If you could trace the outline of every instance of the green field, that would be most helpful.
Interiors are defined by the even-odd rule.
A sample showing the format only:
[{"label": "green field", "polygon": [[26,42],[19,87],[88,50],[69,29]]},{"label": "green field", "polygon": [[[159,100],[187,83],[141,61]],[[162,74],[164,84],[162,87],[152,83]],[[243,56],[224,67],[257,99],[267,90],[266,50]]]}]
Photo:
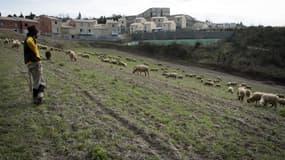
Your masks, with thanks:
[{"label": "green field", "polygon": [[[23,48],[14,49],[0,41],[0,160],[28,159],[57,159],[66,160],[80,159],[149,160],[160,159],[164,160],[213,159],[237,159],[280,160],[285,158],[285,118],[279,115],[284,111],[284,106],[279,106],[275,109],[269,106],[263,107],[238,101],[236,95],[228,93],[226,83],[230,81],[234,81],[252,86],[254,91],[261,91],[274,93],[285,94],[285,86],[270,85],[260,82],[219,72],[196,67],[180,65],[135,55],[130,53],[104,48],[92,48],[88,43],[65,41],[55,41],[41,38],[38,42],[53,46],[60,44],[65,49],[73,49],[79,54],[83,53],[91,55],[89,59],[78,56],[78,62],[71,62],[68,56],[63,52],[53,52],[51,61],[43,60],[44,74],[47,84],[46,96],[43,104],[39,106],[31,105],[31,92],[29,91],[26,67],[23,63]],[[205,86],[198,79],[185,77],[185,74],[203,75],[205,80],[216,79],[219,75],[222,79],[221,88]],[[133,65],[147,63],[151,69],[159,69],[151,72],[149,78],[132,73]],[[102,62],[99,57],[107,57],[127,62],[127,67]],[[162,76],[163,69],[183,75],[183,79],[173,79]],[[128,62],[127,59],[134,59]]]},{"label": "green field", "polygon": [[[140,42],[144,43],[148,43],[156,45],[169,45],[173,44],[188,45],[193,46],[198,42],[202,44],[203,45],[207,45],[215,43],[219,41],[221,39],[179,39],[177,40],[144,40]],[[136,45],[139,43],[136,41],[132,42],[130,42],[128,43],[129,47],[131,45]]]}]

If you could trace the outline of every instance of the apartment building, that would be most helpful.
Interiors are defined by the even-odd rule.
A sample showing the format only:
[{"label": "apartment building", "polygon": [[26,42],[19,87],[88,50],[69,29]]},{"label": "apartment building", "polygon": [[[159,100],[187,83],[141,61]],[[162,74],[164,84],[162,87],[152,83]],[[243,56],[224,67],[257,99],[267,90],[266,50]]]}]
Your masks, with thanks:
[{"label": "apartment building", "polygon": [[41,33],[42,34],[50,35],[51,34],[59,34],[61,33],[62,21],[60,19],[53,17],[44,15],[40,15],[38,21],[39,21],[39,25]]},{"label": "apartment building", "polygon": [[34,20],[27,19],[23,18],[11,17],[0,17],[0,29],[4,29],[13,30],[17,32],[26,34],[27,32],[27,27],[30,26],[34,25],[35,26],[38,28],[39,28],[39,24],[38,21]]},{"label": "apartment building", "polygon": [[146,18],[153,17],[159,17],[170,16],[170,8],[150,8],[148,9],[142,13],[138,15],[138,17],[142,17]]},{"label": "apartment building", "polygon": [[168,31],[172,32],[176,31],[176,23],[173,21],[164,21],[162,24],[162,31]]},{"label": "apartment building", "polygon": [[151,20],[152,21],[156,24],[156,27],[162,27],[163,23],[164,22],[168,21],[167,17],[152,17]]},{"label": "apartment building", "polygon": [[182,29],[186,28],[186,23],[187,25],[186,19],[187,18],[183,15],[179,16],[174,16],[174,20],[176,24],[176,28],[178,29]]}]

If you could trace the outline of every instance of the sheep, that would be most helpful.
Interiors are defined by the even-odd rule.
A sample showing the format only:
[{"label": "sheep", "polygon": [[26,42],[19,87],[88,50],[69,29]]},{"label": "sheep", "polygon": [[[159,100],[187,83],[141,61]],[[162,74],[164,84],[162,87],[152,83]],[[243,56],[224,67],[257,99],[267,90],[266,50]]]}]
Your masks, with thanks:
[{"label": "sheep", "polygon": [[279,103],[279,99],[277,95],[276,94],[266,93],[262,95],[260,100],[259,103],[264,106],[268,105],[266,104],[269,103],[276,108],[277,106],[278,101]]},{"label": "sheep", "polygon": [[122,61],[118,61],[118,65],[125,67],[127,67],[127,63]]},{"label": "sheep", "polygon": [[71,50],[67,50],[69,51],[66,51],[66,55],[67,53],[70,57],[71,61],[77,61],[77,57],[75,52]]},{"label": "sheep", "polygon": [[106,63],[110,63],[112,61],[108,58],[104,58],[102,59],[101,60],[101,61]]},{"label": "sheep", "polygon": [[182,75],[178,75],[177,78],[179,79],[183,79],[183,76]]},{"label": "sheep", "polygon": [[228,81],[227,86],[236,86],[237,84],[237,82],[229,82]]},{"label": "sheep", "polygon": [[51,56],[51,51],[46,51],[45,54],[47,60],[50,60]]},{"label": "sheep", "polygon": [[87,54],[81,54],[81,57],[89,59],[91,57]]},{"label": "sheep", "polygon": [[281,105],[285,105],[285,98],[279,98],[278,101],[279,104]]},{"label": "sheep", "polygon": [[140,72],[144,72],[146,77],[148,75],[149,77],[149,67],[143,64],[138,64],[140,65],[136,65],[133,70],[133,74],[137,72],[140,74],[142,73]]},{"label": "sheep", "polygon": [[204,85],[209,86],[214,86],[214,82],[210,81],[206,81],[205,83],[204,81]]},{"label": "sheep", "polygon": [[48,49],[48,46],[40,44],[38,44],[39,49],[46,50]]},{"label": "sheep", "polygon": [[227,91],[232,94],[234,93],[234,88],[231,86],[229,86]]},{"label": "sheep", "polygon": [[194,74],[185,74],[185,77],[192,77],[190,78],[197,76]]},{"label": "sheep", "polygon": [[243,87],[239,87],[237,91],[238,100],[243,101],[243,100],[246,95],[246,89]]},{"label": "sheep", "polygon": [[220,88],[222,86],[219,84],[215,84],[215,88],[216,87]]},{"label": "sheep", "polygon": [[150,71],[156,71],[156,72],[160,69],[156,68],[151,68]]},{"label": "sheep", "polygon": [[175,78],[175,80],[178,76],[179,75],[175,72],[167,72],[162,74],[166,76],[166,78],[172,77],[170,78]]},{"label": "sheep", "polygon": [[5,38],[7,39],[4,39],[4,44],[8,44],[9,43],[9,39]]},{"label": "sheep", "polygon": [[19,48],[21,46],[21,42],[18,40],[13,40],[12,43],[12,48]]},{"label": "sheep", "polygon": [[256,105],[257,103],[261,98],[263,94],[266,94],[263,92],[255,92],[247,99],[247,103],[256,102]]}]

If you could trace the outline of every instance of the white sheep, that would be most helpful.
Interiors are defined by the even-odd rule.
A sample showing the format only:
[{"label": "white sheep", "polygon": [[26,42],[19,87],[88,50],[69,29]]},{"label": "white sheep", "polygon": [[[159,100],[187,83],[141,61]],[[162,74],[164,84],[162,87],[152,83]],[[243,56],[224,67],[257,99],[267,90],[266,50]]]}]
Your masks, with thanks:
[{"label": "white sheep", "polygon": [[141,72],[144,72],[146,77],[148,75],[149,77],[149,67],[143,64],[138,64],[140,65],[136,65],[133,70],[133,73],[139,72],[137,73],[141,74]]},{"label": "white sheep", "polygon": [[247,99],[247,103],[256,102],[256,105],[257,103],[261,98],[263,94],[266,94],[263,92],[255,92]]},{"label": "white sheep", "polygon": [[266,93],[262,95],[260,101],[258,102],[262,105],[266,106],[268,102],[269,103],[273,106],[276,107],[277,107],[277,103],[279,102],[279,99],[277,95],[276,94]]},{"label": "white sheep", "polygon": [[12,48],[19,48],[21,46],[21,42],[18,40],[13,40],[12,43]]},{"label": "white sheep", "polygon": [[227,91],[232,94],[234,93],[234,89],[231,85],[230,88],[229,86]]},{"label": "white sheep", "polygon": [[243,101],[244,98],[246,94],[246,89],[243,87],[239,87],[237,91],[238,100]]},{"label": "white sheep", "polygon": [[175,72],[166,72],[162,74],[167,78],[171,78],[169,77],[174,78],[176,79],[178,76],[179,75]]},{"label": "white sheep", "polygon": [[69,51],[66,51],[66,55],[67,53],[70,57],[71,61],[77,61],[77,57],[75,52],[71,50],[67,50]]},{"label": "white sheep", "polygon": [[285,105],[285,98],[279,98],[278,101],[279,104],[281,105]]}]

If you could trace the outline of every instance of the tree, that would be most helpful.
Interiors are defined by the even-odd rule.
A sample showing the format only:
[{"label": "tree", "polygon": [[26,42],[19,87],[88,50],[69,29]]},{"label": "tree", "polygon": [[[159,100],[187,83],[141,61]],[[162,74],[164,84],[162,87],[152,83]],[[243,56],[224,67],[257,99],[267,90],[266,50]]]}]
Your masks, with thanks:
[{"label": "tree", "polygon": [[17,15],[15,14],[13,14],[13,17],[17,17]]},{"label": "tree", "polygon": [[26,16],[25,17],[25,18],[30,19],[34,19],[34,18],[36,15],[31,12],[30,15]]},{"label": "tree", "polygon": [[82,17],[80,12],[79,11],[78,17],[75,19],[81,19],[81,17]]},{"label": "tree", "polygon": [[0,13],[0,18],[1,16],[1,11]]},{"label": "tree", "polygon": [[21,12],[19,17],[22,18],[24,18],[23,14],[21,13],[23,12]]},{"label": "tree", "polygon": [[10,13],[8,16],[9,17],[13,17]]}]

